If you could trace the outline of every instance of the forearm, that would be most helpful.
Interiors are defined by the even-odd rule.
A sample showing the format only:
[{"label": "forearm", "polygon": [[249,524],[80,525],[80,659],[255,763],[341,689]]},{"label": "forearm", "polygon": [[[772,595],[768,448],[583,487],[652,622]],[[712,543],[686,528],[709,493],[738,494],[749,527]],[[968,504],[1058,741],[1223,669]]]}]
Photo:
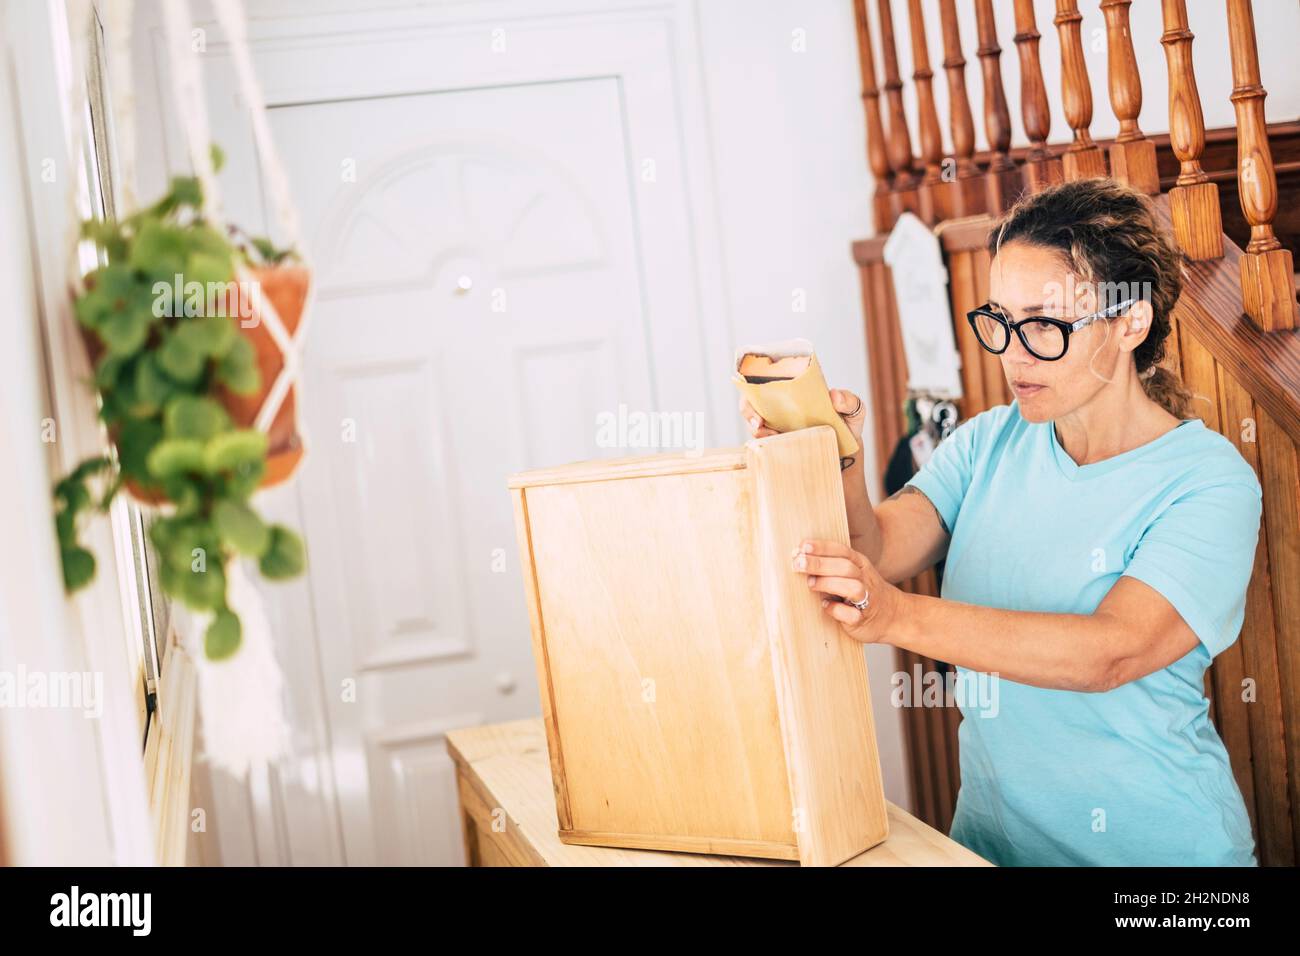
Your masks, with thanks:
[{"label": "forearm", "polygon": [[975,671],[994,672],[1011,681],[1044,688],[1086,691],[1105,689],[1115,656],[1116,636],[1112,623],[1104,616],[1003,610],[903,592],[900,609],[893,631],[884,638],[889,643],[932,659],[951,663]]},{"label": "forearm", "polygon": [[846,510],[850,537],[850,546],[866,556],[874,563],[878,562],[883,551],[883,540],[880,524],[866,488],[863,456],[859,454],[853,464],[842,472]]}]

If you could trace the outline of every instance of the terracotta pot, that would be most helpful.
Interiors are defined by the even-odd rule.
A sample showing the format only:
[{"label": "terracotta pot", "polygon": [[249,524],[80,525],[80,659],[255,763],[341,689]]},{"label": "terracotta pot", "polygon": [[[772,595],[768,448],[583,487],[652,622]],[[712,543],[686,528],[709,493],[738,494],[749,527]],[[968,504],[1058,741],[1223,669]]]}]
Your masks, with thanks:
[{"label": "terracotta pot", "polygon": [[[219,387],[216,394],[238,427],[252,427],[258,412],[284,366],[283,355],[265,324],[259,320],[250,327],[240,326],[240,331],[255,347],[262,386],[255,394],[240,396]],[[303,266],[280,266],[250,270],[264,297],[273,306],[289,334],[295,334],[301,322],[311,280],[310,270]],[[271,487],[286,481],[295,474],[305,451],[296,424],[296,403],[297,387],[296,383],[288,391],[268,431],[269,444],[266,474],[260,487]],[[241,287],[237,294],[242,297],[246,291]],[[245,309],[240,309],[235,315],[245,315]]]},{"label": "terracotta pot", "polygon": [[[262,384],[257,392],[249,395],[238,395],[219,386],[212,396],[224,406],[235,425],[242,428],[253,427],[258,412],[284,365],[283,354],[266,326],[257,315],[256,302],[241,284],[231,291],[225,306],[239,332],[254,346]],[[301,324],[311,278],[308,267],[291,265],[249,269],[250,274],[260,288],[260,293],[275,309],[291,337]],[[296,403],[297,387],[295,383],[288,391],[268,431],[269,442],[266,471],[259,487],[265,488],[281,484],[296,473],[305,451],[296,425]],[[127,478],[123,485],[139,502],[157,506],[170,500],[163,494],[152,492]],[[103,351],[103,346],[93,332],[78,325],[93,368]],[[240,320],[243,315],[251,315],[254,319]],[[109,437],[116,442],[114,429]]]}]

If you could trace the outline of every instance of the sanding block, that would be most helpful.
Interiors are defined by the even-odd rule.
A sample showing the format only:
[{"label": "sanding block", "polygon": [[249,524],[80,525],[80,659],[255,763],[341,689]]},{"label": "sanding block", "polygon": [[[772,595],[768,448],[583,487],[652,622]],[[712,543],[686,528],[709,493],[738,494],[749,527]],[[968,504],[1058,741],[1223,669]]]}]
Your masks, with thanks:
[{"label": "sanding block", "polygon": [[855,454],[861,447],[842,417],[833,407],[828,388],[810,341],[803,339],[793,339],[780,342],[737,349],[733,377],[737,388],[770,427],[782,433],[820,425],[829,425],[835,430],[841,458]]}]

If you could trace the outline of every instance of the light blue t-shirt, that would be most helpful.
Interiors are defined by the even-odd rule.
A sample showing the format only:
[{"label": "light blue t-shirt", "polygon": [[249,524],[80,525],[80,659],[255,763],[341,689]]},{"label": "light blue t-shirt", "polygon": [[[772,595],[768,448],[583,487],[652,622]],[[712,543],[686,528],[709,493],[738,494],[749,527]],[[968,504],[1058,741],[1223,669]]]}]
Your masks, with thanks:
[{"label": "light blue t-shirt", "polygon": [[980,413],[957,427],[909,482],[931,499],[952,534],[942,576],[942,598],[1010,610],[1091,614],[1121,574],[1144,581],[1170,601],[1200,640],[1196,648],[1168,667],[1103,694],[1046,689],[958,669],[960,785],[951,838],[999,865],[1257,865],[1249,819],[1223,744],[1208,716],[1203,680],[1211,659],[1238,639],[1259,534],[1262,494],[1256,474],[1228,439],[1191,418],[1152,441],[1102,461],[1080,466],[1060,447],[1053,422],[1027,423],[1015,401]]}]

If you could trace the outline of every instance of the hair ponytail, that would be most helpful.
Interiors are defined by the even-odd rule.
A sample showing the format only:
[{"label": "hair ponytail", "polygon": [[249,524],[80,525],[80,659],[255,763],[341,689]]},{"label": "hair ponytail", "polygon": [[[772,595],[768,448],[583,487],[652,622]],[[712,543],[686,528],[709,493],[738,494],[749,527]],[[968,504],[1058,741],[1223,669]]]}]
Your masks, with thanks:
[{"label": "hair ponytail", "polygon": [[1193,395],[1173,372],[1161,365],[1153,365],[1138,376],[1147,396],[1174,416],[1180,419],[1194,417],[1191,411]]}]

